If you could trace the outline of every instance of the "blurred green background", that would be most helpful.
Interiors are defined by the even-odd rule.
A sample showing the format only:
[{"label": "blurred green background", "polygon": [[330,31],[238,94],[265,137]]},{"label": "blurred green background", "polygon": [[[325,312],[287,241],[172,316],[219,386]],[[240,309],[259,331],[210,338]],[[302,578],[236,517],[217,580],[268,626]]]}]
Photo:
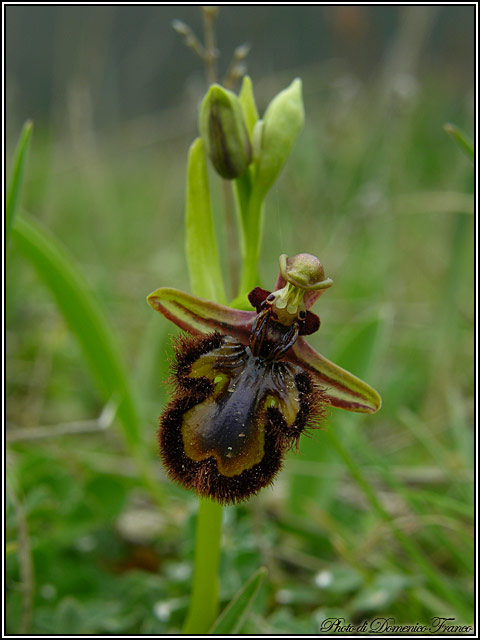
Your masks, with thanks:
[{"label": "blurred green background", "polygon": [[[399,624],[428,623],[433,616],[454,617],[456,625],[473,623],[473,164],[442,128],[447,121],[456,124],[471,138],[474,126],[474,7],[290,6],[222,7],[217,21],[220,73],[225,73],[234,47],[248,40],[253,46],[247,62],[260,110],[297,75],[302,77],[307,122],[282,175],[268,197],[260,286],[274,286],[280,253],[310,252],[318,256],[335,284],[316,306],[323,327],[308,341],[326,356],[370,382],[383,396],[383,408],[372,417],[333,411],[326,429],[303,439],[299,453],[291,453],[276,484],[242,506],[225,508],[221,579],[221,604],[226,604],[260,564],[269,573],[242,629],[246,633],[320,633],[325,618],[342,617],[354,623],[391,615]],[[24,119],[33,118],[34,128],[19,216],[26,212],[44,224],[69,251],[105,315],[122,354],[141,416],[139,429],[149,455],[142,463],[156,479],[158,492],[148,487],[111,411],[116,399],[103,396],[91,375],[82,352],[48,290],[12,238],[7,255],[7,627],[8,633],[172,633],[182,626],[190,590],[197,498],[167,482],[156,454],[156,422],[169,393],[164,385],[175,328],[146,305],[145,296],[160,285],[189,289],[183,242],[183,211],[187,150],[196,133],[196,109],[206,87],[202,65],[171,27],[171,19],[181,18],[202,35],[200,7],[51,7],[8,6],[6,14],[7,158],[11,158]],[[222,259],[227,263],[220,186],[215,182],[215,208]]]}]

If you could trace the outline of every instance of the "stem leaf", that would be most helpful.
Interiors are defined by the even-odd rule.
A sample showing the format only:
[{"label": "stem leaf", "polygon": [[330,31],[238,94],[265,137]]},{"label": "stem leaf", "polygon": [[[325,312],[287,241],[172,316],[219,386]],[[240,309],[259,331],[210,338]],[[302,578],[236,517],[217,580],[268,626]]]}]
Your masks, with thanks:
[{"label": "stem leaf", "polygon": [[186,253],[192,290],[201,297],[226,303],[226,299],[215,234],[210,198],[206,158],[202,138],[197,138],[192,144],[189,152],[186,197]]},{"label": "stem leaf", "polygon": [[208,633],[223,635],[239,633],[244,622],[249,608],[256,596],[267,571],[265,567],[260,567],[241,589],[237,593],[218,618]]}]

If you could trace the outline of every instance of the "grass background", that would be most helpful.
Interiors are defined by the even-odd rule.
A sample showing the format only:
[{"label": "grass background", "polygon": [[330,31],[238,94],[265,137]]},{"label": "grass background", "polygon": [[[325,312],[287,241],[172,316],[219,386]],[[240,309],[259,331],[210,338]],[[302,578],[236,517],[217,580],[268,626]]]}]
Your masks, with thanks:
[{"label": "grass background", "polygon": [[[302,76],[307,122],[281,178],[268,197],[261,267],[263,287],[274,285],[279,253],[311,252],[319,257],[335,284],[316,305],[323,327],[308,341],[323,354],[367,380],[383,397],[383,409],[372,417],[333,411],[326,429],[302,440],[299,453],[290,455],[276,484],[242,506],[225,508],[220,580],[222,605],[227,603],[261,564],[269,571],[243,627],[243,633],[318,633],[324,619],[338,616],[353,622],[392,616],[398,624],[428,623],[433,616],[454,617],[459,625],[473,623],[473,331],[473,165],[442,128],[448,120],[473,133],[473,92],[421,67],[388,74],[390,61],[366,79],[331,59],[253,79],[261,112],[271,98],[297,74]],[[187,148],[195,134],[196,104],[191,98],[154,118],[136,118],[99,131],[89,115],[89,94],[80,86],[58,131],[36,122],[19,215],[26,211],[46,225],[73,257],[105,314],[120,349],[141,414],[139,429],[148,454],[144,463],[159,483],[155,497],[143,478],[115,420],[103,428],[95,422],[105,406],[80,349],[48,291],[12,239],[7,256],[7,459],[7,633],[18,633],[27,616],[30,633],[172,633],[182,626],[190,593],[196,498],[166,481],[156,454],[156,421],[167,398],[168,357],[176,330],[147,306],[145,296],[160,285],[189,289],[183,246],[183,211]],[[31,427],[65,425],[70,432],[78,421],[91,421],[92,432],[20,441]],[[215,206],[222,258],[226,266],[225,230],[222,224],[220,187],[216,185]],[[32,571],[27,583],[20,567],[31,549]],[[9,129],[9,148],[20,131]]]}]

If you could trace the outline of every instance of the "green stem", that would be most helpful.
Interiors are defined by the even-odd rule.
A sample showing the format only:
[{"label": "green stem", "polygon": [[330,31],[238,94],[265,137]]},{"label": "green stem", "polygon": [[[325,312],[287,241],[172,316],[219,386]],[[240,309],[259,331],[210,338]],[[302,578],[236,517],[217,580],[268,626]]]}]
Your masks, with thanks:
[{"label": "green stem", "polygon": [[226,240],[228,255],[228,282],[230,290],[229,300],[237,296],[238,284],[239,259],[235,231],[235,215],[233,209],[233,196],[230,183],[226,180],[222,180],[222,191],[225,216]]},{"label": "green stem", "polygon": [[[222,506],[209,500],[201,499],[197,525],[197,535],[195,555],[195,570],[193,591],[189,614],[184,629],[184,633],[205,633],[210,629],[218,613],[218,570],[220,550]],[[240,193],[239,202],[244,225],[244,247],[240,293],[245,293],[256,287],[263,220],[263,197],[254,190],[250,190],[248,181],[244,195],[243,201]]]},{"label": "green stem", "polygon": [[[201,139],[191,146],[187,184],[187,195],[186,230],[187,236],[186,255],[189,266],[192,291],[197,295],[208,295],[214,302],[224,297],[224,284],[216,253],[216,241],[213,222],[206,165]],[[188,613],[183,630],[184,634],[204,634],[211,628],[218,614],[219,604],[219,582],[218,573],[221,539],[222,509],[220,504],[205,498],[200,498],[196,529],[193,584]]]},{"label": "green stem", "polygon": [[222,506],[218,503],[205,498],[200,499],[197,522],[193,583],[193,587],[188,615],[183,630],[183,634],[202,634],[207,633],[218,615],[219,601],[219,585],[218,574],[220,551],[222,515]]},{"label": "green stem", "polygon": [[258,284],[258,264],[262,238],[263,220],[264,211],[263,206],[264,195],[257,190],[253,189],[249,199],[245,219],[245,254],[242,269],[242,273],[240,287],[240,295],[246,294]]},{"label": "green stem", "polygon": [[[201,497],[197,516],[193,584],[188,614],[183,629],[183,634],[206,634],[217,618],[219,607],[219,582],[218,573],[221,543],[222,506],[216,502]],[[251,176],[248,171],[244,178],[237,183],[235,192],[237,200],[239,219],[239,236],[243,261],[240,293],[246,293],[257,285],[257,268],[261,243],[261,233],[263,221],[263,200],[265,195],[251,186]],[[208,279],[222,281],[221,273],[215,273],[207,268],[201,271],[200,280],[204,279],[204,285],[208,284]],[[212,30],[214,14],[204,7],[205,26]],[[199,219],[197,214],[189,217],[190,223],[190,232],[194,237],[198,230],[194,226]],[[208,181],[204,178],[204,189],[199,198],[205,201],[209,198]],[[226,209],[226,226],[231,226],[233,220]],[[187,260],[193,264],[191,252],[187,247]],[[198,192],[192,200],[198,206]],[[210,72],[210,81],[214,81],[212,66]],[[193,178],[193,173],[189,174],[189,185]],[[211,214],[210,205],[208,207],[209,216]],[[207,42],[207,49],[212,46]]]},{"label": "green stem", "polygon": [[241,256],[243,261],[245,260],[246,244],[246,218],[251,190],[251,182],[250,169],[246,173],[233,181],[233,191],[235,198],[235,212],[237,219],[237,226],[240,245]]}]

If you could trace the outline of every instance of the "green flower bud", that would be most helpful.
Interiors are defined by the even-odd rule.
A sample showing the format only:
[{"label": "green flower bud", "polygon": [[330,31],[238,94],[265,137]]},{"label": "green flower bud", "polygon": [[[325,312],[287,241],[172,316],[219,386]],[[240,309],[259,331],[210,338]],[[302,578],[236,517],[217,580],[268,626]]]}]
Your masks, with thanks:
[{"label": "green flower bud", "polygon": [[263,120],[256,178],[261,189],[266,193],[274,183],[285,163],[296,139],[303,126],[304,120],[304,110],[302,96],[302,86],[301,81],[298,77],[284,90],[273,99],[266,110]]},{"label": "green flower bud", "polygon": [[216,170],[223,178],[232,179],[242,176],[246,171],[252,159],[251,145],[241,105],[237,96],[232,92],[216,84],[210,87],[200,107],[199,122],[199,130],[204,141],[207,152]]}]

